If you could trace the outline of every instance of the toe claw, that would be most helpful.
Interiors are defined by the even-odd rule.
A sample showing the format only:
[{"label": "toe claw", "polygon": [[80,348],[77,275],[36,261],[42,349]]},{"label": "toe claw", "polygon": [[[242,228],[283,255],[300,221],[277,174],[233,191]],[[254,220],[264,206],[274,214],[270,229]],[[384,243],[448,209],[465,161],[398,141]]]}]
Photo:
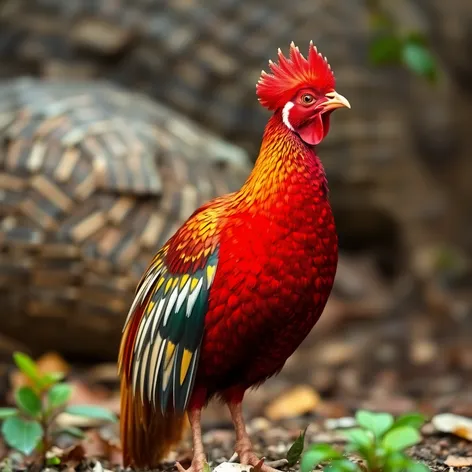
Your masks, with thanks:
[{"label": "toe claw", "polygon": [[186,469],[180,464],[181,463],[177,461],[175,464],[176,468],[177,468],[178,472],[186,472]]}]

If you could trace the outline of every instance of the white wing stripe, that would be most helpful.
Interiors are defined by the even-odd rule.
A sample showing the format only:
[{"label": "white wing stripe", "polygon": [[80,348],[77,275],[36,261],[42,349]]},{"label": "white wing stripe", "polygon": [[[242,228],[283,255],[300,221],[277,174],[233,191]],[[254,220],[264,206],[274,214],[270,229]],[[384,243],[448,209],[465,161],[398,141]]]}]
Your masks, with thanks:
[{"label": "white wing stripe", "polygon": [[190,317],[191,312],[202,287],[202,279],[200,279],[197,285],[190,295],[189,294],[188,301],[186,315],[188,317]]},{"label": "white wing stripe", "polygon": [[140,325],[136,339],[137,341],[135,347],[135,352],[138,356],[142,352],[144,340],[151,321],[153,319],[149,316],[145,316],[147,317],[142,319]]},{"label": "white wing stripe", "polygon": [[156,311],[154,314],[153,326],[152,329],[152,338],[154,338],[157,330],[158,322],[159,321],[161,317],[161,313],[166,300],[167,299],[163,298],[159,302],[157,306]]},{"label": "white wing stripe", "polygon": [[190,286],[190,281],[189,279],[180,293],[178,297],[176,306],[175,311],[178,312],[181,308],[187,296]]},{"label": "white wing stripe", "polygon": [[171,312],[177,298],[178,292],[178,286],[176,286],[170,296],[168,304],[166,308],[163,325],[165,326],[166,325],[169,318],[170,312]]}]

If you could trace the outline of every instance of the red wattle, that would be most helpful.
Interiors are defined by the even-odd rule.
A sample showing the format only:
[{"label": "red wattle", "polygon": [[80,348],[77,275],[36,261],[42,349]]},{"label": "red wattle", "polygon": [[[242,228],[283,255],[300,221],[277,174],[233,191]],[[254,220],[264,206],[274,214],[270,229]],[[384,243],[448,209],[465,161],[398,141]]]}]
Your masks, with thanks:
[{"label": "red wattle", "polygon": [[312,145],[316,145],[320,143],[325,136],[323,119],[321,114],[317,114],[307,125],[297,130],[300,137],[306,144]]}]

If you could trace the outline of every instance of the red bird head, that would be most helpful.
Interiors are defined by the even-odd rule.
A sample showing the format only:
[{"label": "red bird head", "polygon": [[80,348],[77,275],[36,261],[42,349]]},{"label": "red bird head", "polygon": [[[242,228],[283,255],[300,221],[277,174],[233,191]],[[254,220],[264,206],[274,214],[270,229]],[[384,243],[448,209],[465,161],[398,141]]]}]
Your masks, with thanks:
[{"label": "red bird head", "polygon": [[329,131],[330,115],[334,109],[342,107],[351,108],[347,99],[335,91],[335,78],[326,58],[322,56],[311,41],[307,59],[303,56],[292,41],[290,48],[290,55],[287,59],[279,49],[278,54],[279,62],[275,63],[269,60],[270,74],[263,71],[256,87],[256,91],[261,104],[269,110],[280,111],[283,122],[292,132],[297,133],[304,142],[310,145],[315,145],[321,142]]}]

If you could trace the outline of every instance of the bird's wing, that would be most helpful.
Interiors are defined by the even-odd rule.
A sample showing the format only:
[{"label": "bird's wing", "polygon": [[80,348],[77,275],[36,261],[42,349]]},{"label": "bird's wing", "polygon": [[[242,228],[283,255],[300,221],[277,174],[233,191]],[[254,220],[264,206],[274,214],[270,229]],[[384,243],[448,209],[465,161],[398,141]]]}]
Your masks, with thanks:
[{"label": "bird's wing", "polygon": [[204,331],[204,322],[207,309],[210,289],[215,276],[218,262],[217,214],[209,206],[199,209],[156,255],[141,280],[125,324],[120,352],[119,362],[121,374],[125,375],[134,392],[164,413],[169,408],[182,412],[187,406],[193,386],[198,365],[199,351]]}]

